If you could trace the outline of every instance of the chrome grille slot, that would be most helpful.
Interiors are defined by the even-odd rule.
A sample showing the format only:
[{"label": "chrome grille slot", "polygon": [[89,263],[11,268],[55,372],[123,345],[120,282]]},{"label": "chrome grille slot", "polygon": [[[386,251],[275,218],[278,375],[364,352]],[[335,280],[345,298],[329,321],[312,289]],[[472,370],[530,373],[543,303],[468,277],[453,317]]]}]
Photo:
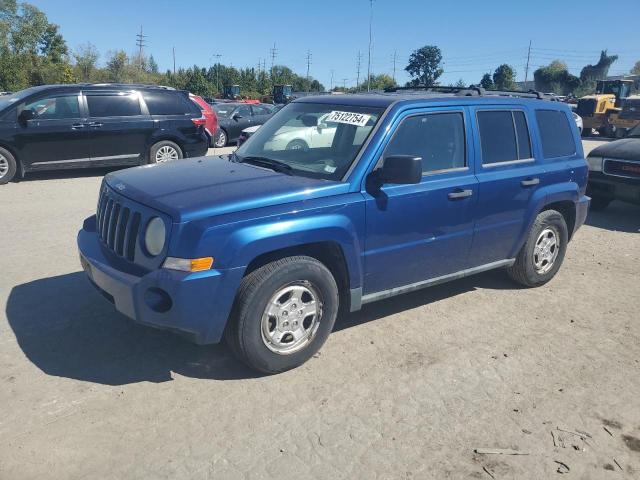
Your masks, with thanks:
[{"label": "chrome grille slot", "polygon": [[114,194],[112,194],[108,188],[103,188],[99,197],[96,215],[97,234],[103,244],[117,255],[131,262],[135,261],[136,244],[139,233],[142,220],[142,214],[129,205],[126,199],[121,199]]}]

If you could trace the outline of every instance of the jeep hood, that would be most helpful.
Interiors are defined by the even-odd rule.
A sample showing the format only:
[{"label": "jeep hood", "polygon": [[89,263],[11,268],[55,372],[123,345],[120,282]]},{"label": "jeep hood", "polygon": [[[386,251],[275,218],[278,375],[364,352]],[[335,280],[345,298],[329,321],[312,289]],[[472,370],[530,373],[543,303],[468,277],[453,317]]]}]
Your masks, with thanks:
[{"label": "jeep hood", "polygon": [[626,138],[607,143],[599,146],[592,150],[589,154],[589,156],[594,156],[625,160],[634,160],[640,162],[640,138]]},{"label": "jeep hood", "polygon": [[108,174],[105,179],[108,185],[118,193],[135,201],[169,214],[176,223],[257,208],[300,201],[348,192],[348,185],[344,183],[288,175],[249,164],[234,163],[222,157],[203,157],[198,158],[132,168]]}]

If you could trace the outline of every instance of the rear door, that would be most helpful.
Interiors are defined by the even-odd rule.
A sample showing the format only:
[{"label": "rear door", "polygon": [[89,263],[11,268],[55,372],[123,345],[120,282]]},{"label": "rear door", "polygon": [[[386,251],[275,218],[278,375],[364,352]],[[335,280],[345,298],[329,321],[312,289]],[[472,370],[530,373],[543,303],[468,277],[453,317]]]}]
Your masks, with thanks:
[{"label": "rear door", "polygon": [[480,152],[475,171],[479,181],[479,198],[476,213],[476,227],[471,255],[471,266],[473,267],[511,258],[515,255],[514,249],[524,229],[531,198],[539,187],[543,173],[543,167],[534,157],[530,137],[530,129],[531,119],[526,109],[517,107],[506,109],[502,107],[491,108],[483,106],[472,108],[476,122],[474,126],[476,152]]},{"label": "rear door", "polygon": [[473,235],[474,213],[478,195],[478,184],[469,159],[471,149],[467,130],[468,118],[465,108],[451,108],[415,110],[401,118],[380,159],[393,155],[412,155],[421,157],[423,164],[422,182],[414,185],[384,185],[378,189],[370,189],[365,192],[366,204],[366,240],[364,293],[373,297],[393,288],[405,286],[457,272],[466,268]]},{"label": "rear door", "polygon": [[89,139],[79,92],[67,92],[54,94],[45,94],[35,99],[30,99],[22,106],[18,106],[18,113],[26,109],[32,111],[36,117],[23,123],[18,123],[15,139],[20,158],[26,169],[47,169],[59,167],[68,167],[89,162],[90,158]]},{"label": "rear door", "polygon": [[139,93],[134,91],[84,91],[89,118],[87,123],[91,145],[91,160],[93,164],[139,164],[146,153],[148,140],[154,128],[153,122],[147,112],[143,111]]},{"label": "rear door", "polygon": [[251,107],[253,116],[252,125],[262,125],[272,116],[271,111],[268,107],[263,106],[259,105],[252,105]]}]

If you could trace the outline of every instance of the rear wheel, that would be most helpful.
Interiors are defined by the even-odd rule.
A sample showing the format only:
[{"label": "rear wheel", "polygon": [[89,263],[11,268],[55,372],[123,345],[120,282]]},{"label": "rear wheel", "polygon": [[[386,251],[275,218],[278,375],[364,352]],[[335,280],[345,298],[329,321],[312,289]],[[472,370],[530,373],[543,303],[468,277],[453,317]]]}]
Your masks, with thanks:
[{"label": "rear wheel", "polygon": [[509,276],[518,283],[528,287],[535,287],[545,284],[553,278],[559,269],[563,261],[568,241],[568,231],[564,217],[556,210],[547,210],[540,213],[536,218],[525,243],[516,257],[516,263],[507,269]]},{"label": "rear wheel", "polygon": [[162,141],[153,145],[150,150],[149,163],[164,163],[184,158],[183,157],[183,153],[179,146],[173,142],[169,141]]},{"label": "rear wheel", "polygon": [[274,261],[252,272],[244,278],[239,289],[234,310],[225,334],[227,343],[238,358],[253,369],[266,373],[276,373],[292,369],[304,363],[319,350],[329,336],[337,316],[339,306],[338,289],[336,282],[330,271],[318,260],[305,256],[293,256]]},{"label": "rear wheel", "polygon": [[16,174],[17,168],[17,163],[15,159],[11,153],[5,149],[0,147],[0,185],[5,184],[12,180]]}]

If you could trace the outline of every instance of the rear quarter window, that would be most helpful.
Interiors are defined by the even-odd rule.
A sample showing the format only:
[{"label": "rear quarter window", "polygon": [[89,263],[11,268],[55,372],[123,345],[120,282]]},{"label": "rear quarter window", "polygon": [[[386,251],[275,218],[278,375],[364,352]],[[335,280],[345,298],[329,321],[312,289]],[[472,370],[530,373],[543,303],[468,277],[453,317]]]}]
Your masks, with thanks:
[{"label": "rear quarter window", "polygon": [[201,110],[199,106],[180,92],[162,91],[143,92],[143,97],[148,108],[150,115],[177,115],[200,114]]},{"label": "rear quarter window", "polygon": [[97,95],[87,94],[87,103],[90,117],[113,117],[136,116],[141,115],[140,103],[138,95],[133,94],[123,95],[112,94],[104,95]]},{"label": "rear quarter window", "polygon": [[555,110],[536,110],[536,118],[541,140],[544,158],[553,158],[573,155],[576,151],[573,133],[566,114],[564,112]]}]

